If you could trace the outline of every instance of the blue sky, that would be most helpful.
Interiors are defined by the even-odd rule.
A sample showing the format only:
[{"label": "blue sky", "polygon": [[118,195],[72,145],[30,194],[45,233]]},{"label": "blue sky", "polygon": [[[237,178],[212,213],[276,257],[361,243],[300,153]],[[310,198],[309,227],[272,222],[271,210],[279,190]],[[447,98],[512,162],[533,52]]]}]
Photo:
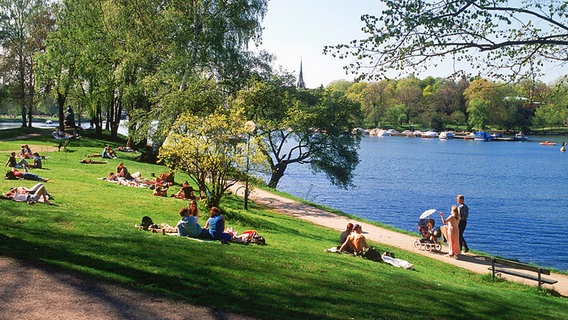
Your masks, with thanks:
[{"label": "blue sky", "polygon": [[[377,0],[269,0],[267,15],[264,20],[263,43],[260,48],[266,50],[276,56],[276,67],[281,66],[285,69],[298,75],[302,59],[304,80],[308,88],[314,88],[322,85],[326,86],[334,80],[353,80],[353,75],[346,75],[342,67],[351,61],[343,60],[323,54],[323,46],[328,45],[344,44],[354,39],[361,39],[364,35],[361,31],[362,23],[359,17],[364,14],[372,14],[379,15],[382,10],[382,3]],[[426,73],[416,75],[421,78],[428,76],[445,77],[451,74],[452,65],[447,63],[441,67],[431,69]],[[563,73],[564,68],[553,66],[546,70],[547,77],[540,80],[548,83],[554,81]],[[388,77],[397,77],[394,73]]]}]

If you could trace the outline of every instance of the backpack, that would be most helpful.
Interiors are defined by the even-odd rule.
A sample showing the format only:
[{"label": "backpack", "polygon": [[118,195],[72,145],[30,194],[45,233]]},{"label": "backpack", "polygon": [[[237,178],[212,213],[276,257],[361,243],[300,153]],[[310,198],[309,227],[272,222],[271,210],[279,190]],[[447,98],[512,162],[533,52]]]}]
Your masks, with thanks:
[{"label": "backpack", "polygon": [[149,227],[153,225],[155,225],[151,218],[148,216],[144,216],[142,219],[140,226],[143,230],[148,230]]},{"label": "backpack", "polygon": [[362,257],[372,261],[381,262],[382,262],[382,258],[380,252],[373,247],[369,247],[368,250],[363,253]]}]

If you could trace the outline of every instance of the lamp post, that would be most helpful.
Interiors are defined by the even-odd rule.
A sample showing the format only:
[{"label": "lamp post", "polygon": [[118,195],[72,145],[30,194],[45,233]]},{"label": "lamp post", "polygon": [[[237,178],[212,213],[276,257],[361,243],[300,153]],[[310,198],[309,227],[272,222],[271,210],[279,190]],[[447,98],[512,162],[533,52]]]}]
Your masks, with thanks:
[{"label": "lamp post", "polygon": [[244,199],[244,209],[248,210],[249,185],[249,161],[250,141],[251,135],[254,131],[256,129],[256,125],[252,120],[251,122],[250,120],[245,123],[244,127],[247,132],[247,144],[246,165],[245,190]]}]

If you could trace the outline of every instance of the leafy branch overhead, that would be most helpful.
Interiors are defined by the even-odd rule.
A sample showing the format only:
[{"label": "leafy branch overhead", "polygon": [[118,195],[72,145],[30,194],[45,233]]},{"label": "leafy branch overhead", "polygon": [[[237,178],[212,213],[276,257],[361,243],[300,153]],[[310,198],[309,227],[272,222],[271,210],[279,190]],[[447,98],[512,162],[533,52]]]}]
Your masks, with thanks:
[{"label": "leafy branch overhead", "polygon": [[[517,1],[495,0],[460,1],[456,0],[391,0],[383,2],[386,6],[379,17],[369,14],[360,17],[364,24],[362,31],[369,37],[359,40],[354,40],[347,44],[325,47],[324,52],[343,59],[352,58],[356,59],[344,68],[362,78],[382,77],[389,70],[421,69],[430,68],[444,62],[444,58],[451,58],[454,63],[462,64],[466,63],[486,76],[493,77],[513,76],[538,72],[544,61],[556,61],[562,64],[568,60],[565,47],[568,43],[568,28],[566,24],[568,2],[562,1],[521,0]],[[456,74],[462,70],[453,70]]]}]

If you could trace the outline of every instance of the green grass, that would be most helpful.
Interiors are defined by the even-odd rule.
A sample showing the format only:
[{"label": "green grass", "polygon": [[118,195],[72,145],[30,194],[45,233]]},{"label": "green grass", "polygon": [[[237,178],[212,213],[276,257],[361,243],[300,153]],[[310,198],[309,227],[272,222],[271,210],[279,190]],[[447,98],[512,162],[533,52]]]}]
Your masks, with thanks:
[{"label": "green grass", "polygon": [[[4,255],[50,267],[62,268],[130,288],[166,296],[170,299],[266,319],[541,319],[565,319],[568,299],[555,296],[552,292],[514,283],[492,280],[490,275],[480,275],[419,255],[378,244],[379,249],[397,252],[397,256],[413,263],[416,270],[410,271],[346,255],[324,253],[323,249],[336,245],[340,233],[264,209],[252,203],[249,211],[243,210],[243,200],[229,195],[221,204],[228,225],[239,231],[255,229],[267,239],[267,246],[208,243],[202,243],[182,238],[141,231],[134,228],[144,215],[150,216],[155,222],[175,225],[179,219],[178,209],[188,203],[180,199],[152,197],[150,190],[119,186],[96,179],[114,170],[118,161],[124,161],[131,172],[140,171],[143,176],[168,171],[165,167],[135,162],[133,154],[120,153],[120,158],[103,165],[78,163],[86,154],[98,153],[107,140],[90,136],[81,141],[73,142],[67,151],[47,153],[46,169],[32,171],[52,180],[46,183],[48,191],[54,195],[58,206],[34,205],[0,200],[0,249]],[[0,143],[0,153],[5,163],[9,151],[18,150],[22,142],[32,145],[56,145],[49,132],[33,129],[46,135],[22,141],[6,141]],[[0,140],[26,133],[31,129],[0,130]],[[4,191],[14,185],[33,186],[33,181],[2,181],[0,187]],[[206,221],[205,209],[201,207],[200,224]],[[182,174],[175,177],[178,183],[184,179]]]}]

